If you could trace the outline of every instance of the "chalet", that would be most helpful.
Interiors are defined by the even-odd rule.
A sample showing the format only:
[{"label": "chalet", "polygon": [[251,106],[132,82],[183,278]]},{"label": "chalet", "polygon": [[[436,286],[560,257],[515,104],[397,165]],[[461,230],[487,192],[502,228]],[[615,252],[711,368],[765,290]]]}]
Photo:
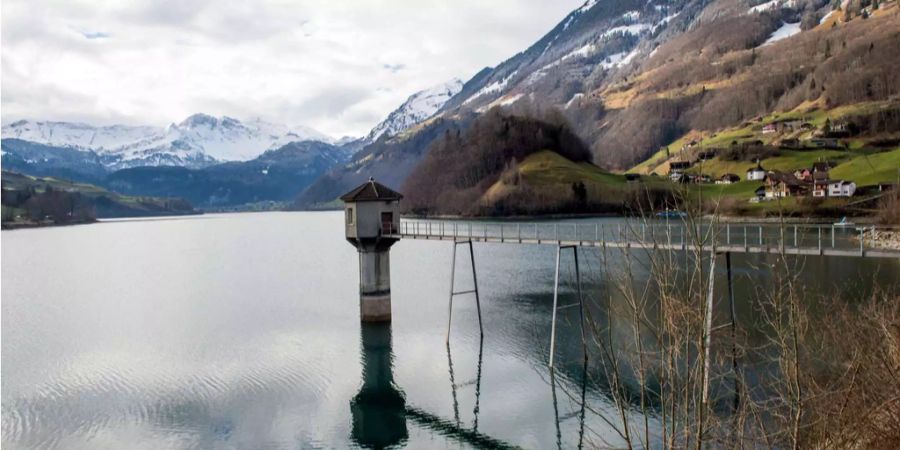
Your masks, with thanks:
[{"label": "chalet", "polygon": [[794,171],[793,174],[797,179],[803,182],[813,182],[813,169],[803,168],[805,169],[799,169]]},{"label": "chalet", "polygon": [[830,180],[828,183],[828,197],[852,197],[856,190],[856,184],[850,180],[850,182],[842,180]]},{"label": "chalet", "polygon": [[699,161],[704,161],[713,159],[716,155],[716,151],[712,150],[710,151],[704,151],[699,153],[697,159]]},{"label": "chalet", "polygon": [[699,184],[708,183],[712,183],[712,179],[710,175],[702,174],[704,175],[698,175],[693,178],[694,183]]},{"label": "chalet", "polygon": [[775,133],[777,132],[777,128],[775,124],[767,124],[762,127],[762,134],[770,134]]},{"label": "chalet", "polygon": [[852,135],[852,127],[848,122],[844,121],[836,121],[831,124],[830,129],[828,132],[829,137],[835,138],[844,137],[848,137]]},{"label": "chalet", "polygon": [[752,181],[760,181],[766,179],[766,171],[764,170],[759,162],[757,162],[757,166],[748,170],[746,174],[746,179]]},{"label": "chalet", "polygon": [[718,178],[715,183],[718,184],[732,184],[740,181],[740,178],[737,174],[727,173]]},{"label": "chalet", "polygon": [[670,179],[674,182],[686,184],[696,183],[697,178],[698,177],[692,174],[680,173],[675,173],[670,175]]},{"label": "chalet", "polygon": [[803,125],[803,121],[799,119],[793,119],[791,120],[787,120],[783,122],[780,122],[781,129],[784,131],[795,131],[799,129]]},{"label": "chalet", "polygon": [[669,163],[669,174],[670,178],[674,181],[678,181],[677,178],[686,170],[691,167],[692,163],[688,161],[674,161]]},{"label": "chalet", "polygon": [[805,122],[800,125],[800,129],[804,131],[814,130],[814,126],[811,123],[807,122]]},{"label": "chalet", "polygon": [[687,151],[699,145],[698,141],[692,140],[682,145],[681,150],[683,152]]},{"label": "chalet", "polygon": [[761,186],[755,190],[754,193],[754,197],[751,197],[750,202],[753,203],[758,203],[758,202],[767,200],[766,195],[766,188],[765,186]]},{"label": "chalet", "polygon": [[793,149],[798,149],[803,148],[799,140],[800,139],[792,138],[787,138],[780,141],[780,146],[784,148]]},{"label": "chalet", "polygon": [[634,183],[639,182],[641,177],[640,174],[630,173],[626,173],[625,175],[626,181],[630,183]]},{"label": "chalet", "polygon": [[828,193],[828,185],[830,181],[826,178],[814,177],[812,187],[812,197],[826,197]]},{"label": "chalet", "polygon": [[770,171],[766,177],[766,198],[780,198],[792,196],[802,193],[803,189],[803,184],[792,175],[794,174],[775,171]]}]

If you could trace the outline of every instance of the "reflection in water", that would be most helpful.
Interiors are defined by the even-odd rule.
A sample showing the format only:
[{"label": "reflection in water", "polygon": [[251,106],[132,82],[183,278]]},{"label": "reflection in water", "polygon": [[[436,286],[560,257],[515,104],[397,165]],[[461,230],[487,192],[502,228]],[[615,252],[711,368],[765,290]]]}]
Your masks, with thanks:
[{"label": "reflection in water", "polygon": [[358,445],[369,448],[384,448],[405,442],[408,436],[405,414],[405,399],[403,393],[395,385],[393,379],[393,360],[390,323],[361,323],[361,337],[363,372],[362,377],[363,385],[351,402],[352,425],[351,438]]},{"label": "reflection in water", "polygon": [[[478,428],[478,419],[481,383],[481,379],[483,356],[483,338],[479,340],[479,350],[476,377],[474,381],[475,385],[475,399],[473,411],[473,431],[477,432]],[[455,382],[453,366],[450,346],[448,341],[447,346],[447,352],[450,381],[452,391],[454,418],[457,426],[461,425],[459,410],[459,406],[457,394],[457,387],[462,387],[471,383],[465,383],[459,386]]]},{"label": "reflection in water", "polygon": [[[389,323],[361,323],[361,334],[363,373],[362,387],[350,402],[352,418],[351,440],[360,447],[380,449],[405,444],[409,435],[406,421],[478,448],[500,449],[516,447],[507,443],[478,432],[478,420],[483,350],[483,343],[479,346],[478,367],[475,380],[459,385],[455,384],[450,349],[448,344],[448,359],[454,403],[455,418],[451,421],[406,403],[404,393],[394,384],[391,328]],[[475,384],[475,400],[473,425],[471,429],[462,425],[459,416],[459,406],[456,399],[456,388]]]},{"label": "reflection in water", "polygon": [[[583,359],[581,375],[581,387],[578,416],[579,420],[578,442],[577,449],[583,448],[583,442],[585,430],[586,399],[587,391],[588,361],[586,355]],[[558,406],[555,370],[550,368],[550,381],[552,392],[553,405],[556,430],[556,438],[557,448],[562,448],[562,434],[560,425],[561,421],[574,417],[576,413],[569,414],[560,419]]]}]

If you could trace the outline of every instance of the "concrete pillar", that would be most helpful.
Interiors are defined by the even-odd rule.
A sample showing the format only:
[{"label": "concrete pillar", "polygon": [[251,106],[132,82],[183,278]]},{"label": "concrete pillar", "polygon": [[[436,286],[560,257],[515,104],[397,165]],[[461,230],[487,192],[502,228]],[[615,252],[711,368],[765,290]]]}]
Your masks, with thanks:
[{"label": "concrete pillar", "polygon": [[360,288],[360,316],[362,322],[391,322],[390,263],[389,247],[385,248],[366,248],[366,246],[359,246]]}]

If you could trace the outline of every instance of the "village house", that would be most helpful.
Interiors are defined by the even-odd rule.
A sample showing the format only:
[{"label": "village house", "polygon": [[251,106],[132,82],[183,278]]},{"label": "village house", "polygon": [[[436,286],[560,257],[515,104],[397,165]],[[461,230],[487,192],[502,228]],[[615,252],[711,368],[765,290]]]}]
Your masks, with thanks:
[{"label": "village house", "polygon": [[712,183],[712,179],[710,175],[702,174],[703,175],[698,175],[693,178],[693,181],[697,184]]},{"label": "village house", "polygon": [[852,197],[856,190],[856,186],[855,182],[842,180],[830,180],[828,183],[828,197]]},{"label": "village house", "polygon": [[754,191],[754,197],[751,197],[750,202],[753,203],[758,203],[767,200],[766,195],[766,186],[761,186]]},{"label": "village house", "polygon": [[775,171],[769,171],[766,177],[766,198],[782,198],[802,194],[803,190],[803,184],[792,175],[794,174]]},{"label": "village house", "polygon": [[699,153],[697,159],[699,161],[704,161],[713,159],[716,155],[716,151],[712,150],[708,151],[704,151]]},{"label": "village house", "polygon": [[777,132],[777,128],[775,124],[767,124],[762,127],[762,134],[770,134],[775,133]]},{"label": "village house", "polygon": [[670,161],[668,174],[671,180],[677,182],[681,180],[681,176],[684,172],[686,170],[691,167],[692,163],[688,161],[675,161],[671,162]]},{"label": "village house", "polygon": [[823,178],[817,177],[814,176],[812,192],[812,197],[826,197],[828,193],[828,185],[830,180],[827,179],[827,177]]},{"label": "village house", "polygon": [[715,183],[718,184],[732,184],[740,181],[740,178],[737,174],[727,173],[718,178]]},{"label": "village house", "polygon": [[845,121],[836,121],[832,123],[828,132],[828,136],[833,138],[848,137],[852,135],[852,129],[849,123]]},{"label": "village house", "polygon": [[639,182],[641,178],[640,174],[630,173],[626,173],[625,175],[626,181],[630,183],[634,183]]},{"label": "village house", "polygon": [[792,132],[798,130],[802,125],[804,121],[797,119],[793,119],[777,123],[781,131]]},{"label": "village house", "polygon": [[780,146],[784,148],[793,149],[798,149],[803,148],[799,140],[800,139],[792,138],[787,138],[780,141]]},{"label": "village house", "polygon": [[750,181],[760,181],[766,179],[766,172],[757,160],[757,166],[748,170],[746,174],[746,179]]},{"label": "village house", "polygon": [[803,168],[805,169],[799,169],[794,171],[793,174],[797,179],[803,182],[813,182],[813,169]]}]

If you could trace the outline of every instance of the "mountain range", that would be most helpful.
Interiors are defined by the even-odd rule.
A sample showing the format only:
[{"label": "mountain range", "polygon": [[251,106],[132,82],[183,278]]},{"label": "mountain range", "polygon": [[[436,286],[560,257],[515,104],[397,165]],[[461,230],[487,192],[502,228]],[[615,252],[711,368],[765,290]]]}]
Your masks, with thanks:
[{"label": "mountain range", "polygon": [[96,152],[104,166],[113,170],[132,167],[166,165],[199,168],[223,161],[249,160],[270,149],[279,147],[289,142],[309,140],[332,142],[329,137],[308,127],[290,127],[257,119],[245,122],[225,116],[219,117],[198,113],[164,127],[115,125],[107,126],[93,126],[81,123],[19,120],[2,127],[2,138],[13,138],[54,147]]},{"label": "mountain range", "polygon": [[590,150],[594,163],[608,170],[626,172],[659,152],[667,153],[675,143],[690,142],[778,114],[843,116],[853,111],[870,111],[882,101],[894,106],[876,117],[865,116],[857,119],[878,121],[886,132],[898,132],[894,112],[900,104],[900,71],[896,71],[900,15],[896,1],[845,0],[839,4],[825,0],[620,0],[603,2],[588,0],[527,48],[495,66],[481,69],[430,119],[399,135],[360,150],[349,163],[325,174],[298,196],[297,209],[328,202],[371,175],[382,176],[400,188],[432,149],[443,146],[451,134],[465,133],[476,117],[496,107],[522,117],[541,117],[549,111],[561,117]]},{"label": "mountain range", "polygon": [[412,95],[364,138],[343,138],[335,140],[308,127],[289,127],[257,119],[245,122],[229,117],[216,117],[199,113],[164,128],[126,125],[94,126],[81,123],[19,120],[2,127],[2,157],[4,169],[40,176],[50,176],[93,183],[126,195],[146,195],[183,198],[202,208],[234,207],[246,203],[292,200],[301,190],[328,170],[346,162],[355,151],[381,138],[388,138],[401,133],[431,116],[461,88],[462,82],[455,79]]},{"label": "mountain range", "polygon": [[[801,116],[826,112],[837,118],[841,111],[871,111],[874,103],[889,114],[870,118],[888,133],[895,132],[895,106],[900,103],[900,72],[896,70],[900,15],[897,1],[845,0],[839,4],[823,0],[619,0],[603,2],[589,0],[571,12],[536,42],[495,66],[484,68],[464,83],[456,79],[414,94],[362,138],[335,141],[310,129],[198,114],[164,128],[119,126],[93,127],[81,124],[19,121],[3,127],[3,164],[19,170],[63,175],[77,173],[111,182],[132,194],[181,195],[189,191],[199,206],[265,199],[265,195],[236,195],[237,186],[190,188],[174,174],[218,174],[238,169],[263,175],[261,156],[299,142],[307,156],[293,161],[293,170],[305,171],[293,206],[300,209],[332,203],[339,195],[372,176],[397,188],[404,185],[434,147],[452,156],[454,142],[468,142],[469,154],[476,155],[471,142],[506,142],[479,136],[481,123],[518,123],[516,117],[539,117],[564,126],[585,143],[594,165],[622,173],[661,153],[668,155],[675,146],[781,114]],[[505,119],[486,122],[478,119],[494,108],[503,110]],[[148,179],[164,180],[179,190],[146,183]],[[148,177],[159,169],[166,176]],[[535,130],[551,129],[535,124]],[[736,135],[733,143],[747,136]]]}]

